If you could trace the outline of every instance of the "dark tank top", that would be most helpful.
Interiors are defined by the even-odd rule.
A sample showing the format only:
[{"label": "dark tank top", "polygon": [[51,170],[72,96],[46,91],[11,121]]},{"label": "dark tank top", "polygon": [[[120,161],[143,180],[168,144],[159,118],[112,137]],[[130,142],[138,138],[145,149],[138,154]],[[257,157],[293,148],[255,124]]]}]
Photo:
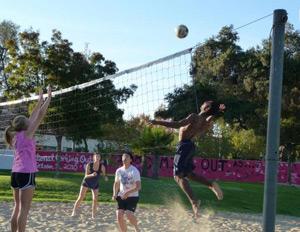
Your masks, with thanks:
[{"label": "dark tank top", "polygon": [[89,188],[93,189],[98,188],[99,184],[100,173],[101,167],[101,165],[103,164],[99,163],[99,167],[98,170],[94,170],[93,163],[89,163],[88,166],[90,173],[91,174],[95,172],[97,173],[97,175],[92,177],[86,178],[86,176],[83,180],[83,183],[82,184],[87,186]]}]

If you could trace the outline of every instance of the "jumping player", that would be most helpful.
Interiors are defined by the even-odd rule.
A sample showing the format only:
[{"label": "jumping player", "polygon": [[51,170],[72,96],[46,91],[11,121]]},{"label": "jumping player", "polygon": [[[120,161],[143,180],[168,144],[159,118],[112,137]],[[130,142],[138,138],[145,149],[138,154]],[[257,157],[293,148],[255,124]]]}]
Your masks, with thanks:
[{"label": "jumping player", "polygon": [[199,135],[203,135],[213,126],[213,121],[219,114],[225,110],[225,104],[218,104],[213,101],[207,101],[202,104],[200,110],[202,111],[198,114],[192,113],[186,118],[179,121],[170,121],[150,120],[149,123],[155,125],[161,125],[166,127],[175,128],[179,128],[179,141],[176,152],[174,158],[174,178],[177,183],[187,196],[192,206],[195,217],[198,217],[199,206],[199,202],[194,195],[189,183],[189,180],[192,180],[208,186],[209,189],[211,189],[219,200],[223,200],[223,193],[219,186],[216,182],[211,181],[200,175],[196,175],[193,171],[195,167],[193,164],[193,157],[195,150],[195,145],[192,140],[195,136]]}]

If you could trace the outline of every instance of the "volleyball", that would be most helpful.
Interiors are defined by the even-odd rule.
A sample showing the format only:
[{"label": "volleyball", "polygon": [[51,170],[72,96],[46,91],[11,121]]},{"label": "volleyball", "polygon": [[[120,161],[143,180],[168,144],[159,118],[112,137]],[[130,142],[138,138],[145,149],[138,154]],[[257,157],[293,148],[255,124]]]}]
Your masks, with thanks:
[{"label": "volleyball", "polygon": [[180,24],[182,25],[178,25],[175,29],[176,36],[181,39],[186,37],[187,36],[189,31],[187,27],[187,26]]}]

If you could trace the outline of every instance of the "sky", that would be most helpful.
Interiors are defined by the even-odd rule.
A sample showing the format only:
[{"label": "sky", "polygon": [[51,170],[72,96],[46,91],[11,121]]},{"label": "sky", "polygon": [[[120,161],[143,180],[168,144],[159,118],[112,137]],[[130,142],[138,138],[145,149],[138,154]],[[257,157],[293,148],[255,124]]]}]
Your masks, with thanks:
[{"label": "sky", "polygon": [[[207,1],[199,0],[114,0],[107,1],[101,0],[25,0],[0,0],[0,20],[10,20],[19,25],[22,30],[32,28],[39,31],[42,40],[50,40],[52,29],[59,29],[65,38],[72,42],[74,51],[83,51],[87,43],[90,52],[101,52],[105,58],[115,62],[120,71],[140,65],[177,52],[193,46],[204,41],[212,35],[216,35],[222,26],[233,24],[235,28],[271,13],[276,9],[287,9],[289,20],[296,29],[300,29],[300,0],[211,0]],[[268,37],[272,23],[272,16],[244,28],[238,31],[240,38],[239,44],[245,49],[260,44],[263,39]],[[180,24],[185,24],[189,29],[189,35],[184,39],[178,39],[175,35],[174,28]]]}]

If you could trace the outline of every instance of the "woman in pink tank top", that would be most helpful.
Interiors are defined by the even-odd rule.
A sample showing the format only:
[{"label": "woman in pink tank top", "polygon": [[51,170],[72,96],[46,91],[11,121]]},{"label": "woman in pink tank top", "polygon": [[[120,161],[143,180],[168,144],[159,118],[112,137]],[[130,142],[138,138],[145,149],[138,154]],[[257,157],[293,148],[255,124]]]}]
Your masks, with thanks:
[{"label": "woman in pink tank top", "polygon": [[40,91],[38,103],[33,110],[29,118],[22,115],[20,115],[14,118],[10,126],[6,128],[4,135],[7,143],[14,151],[14,157],[11,176],[11,186],[13,190],[14,202],[14,207],[11,218],[11,231],[14,232],[16,231],[21,232],[25,231],[28,214],[30,209],[35,187],[35,173],[37,172],[36,151],[34,135],[46,113],[51,100],[51,89],[49,86],[48,91],[48,96],[46,100],[43,99],[43,92]]}]

